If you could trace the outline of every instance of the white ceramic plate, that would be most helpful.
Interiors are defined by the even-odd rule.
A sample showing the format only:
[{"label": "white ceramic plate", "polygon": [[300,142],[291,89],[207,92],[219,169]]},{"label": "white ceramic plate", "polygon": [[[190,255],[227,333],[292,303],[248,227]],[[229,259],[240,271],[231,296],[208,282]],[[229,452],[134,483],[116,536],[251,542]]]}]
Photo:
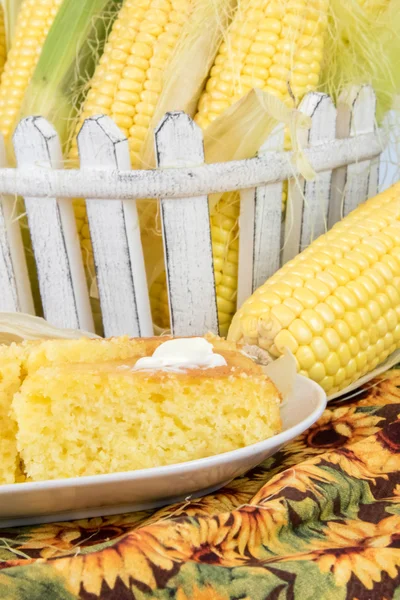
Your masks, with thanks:
[{"label": "white ceramic plate", "polygon": [[320,417],[326,406],[326,393],[312,381],[297,374],[293,391],[282,407],[283,431],[276,436],[244,448],[214,456],[180,464],[113,474],[0,486],[0,527],[7,527],[109,515],[155,508],[190,497],[198,497],[216,490],[265,460],[312,425]]}]

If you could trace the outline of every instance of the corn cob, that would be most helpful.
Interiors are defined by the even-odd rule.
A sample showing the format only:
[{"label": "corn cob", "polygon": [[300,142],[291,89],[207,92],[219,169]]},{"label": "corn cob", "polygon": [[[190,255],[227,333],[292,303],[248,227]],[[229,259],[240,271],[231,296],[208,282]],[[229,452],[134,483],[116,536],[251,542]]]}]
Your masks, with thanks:
[{"label": "corn cob", "polygon": [[0,89],[0,131],[3,135],[6,142],[9,141],[18,119],[25,91],[37,64],[47,34],[53,22],[62,3],[62,0],[25,0],[20,9],[18,16],[13,44],[9,53],[2,77]]},{"label": "corn cob", "polygon": [[[268,92],[290,105],[297,103],[309,91],[315,89],[318,83],[323,53],[323,37],[327,22],[328,0],[249,0],[241,3],[224,40],[221,45],[204,92],[201,97],[195,121],[204,129],[228,108],[253,88],[258,88]],[[211,215],[211,228],[220,335],[226,335],[232,317],[236,309],[236,299],[238,264],[238,231],[239,193],[230,193],[224,195]],[[161,327],[167,328],[169,324],[168,307],[166,303],[166,294],[161,276],[150,290],[154,318],[161,318]]]},{"label": "corn cob", "polygon": [[258,345],[276,358],[287,348],[295,355],[298,372],[316,381],[330,394],[339,391],[372,370],[400,345],[400,183],[361,205],[282,268],[252,295],[235,315],[227,338]]}]

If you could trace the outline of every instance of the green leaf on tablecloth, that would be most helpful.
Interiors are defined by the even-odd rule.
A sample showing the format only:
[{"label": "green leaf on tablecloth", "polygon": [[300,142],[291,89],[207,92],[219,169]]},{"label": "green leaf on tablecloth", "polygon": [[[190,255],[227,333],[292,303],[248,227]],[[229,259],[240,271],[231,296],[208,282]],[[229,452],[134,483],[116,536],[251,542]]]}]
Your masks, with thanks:
[{"label": "green leaf on tablecloth", "polygon": [[244,567],[233,569],[233,577],[229,592],[231,598],[242,598],[246,597],[256,600],[263,600],[268,597],[272,590],[276,592],[279,591],[283,598],[287,598],[287,592],[292,586],[294,582],[289,582],[270,571],[268,567]]},{"label": "green leaf on tablecloth", "polygon": [[324,490],[323,501],[320,505],[322,509],[318,516],[321,520],[325,521],[338,516],[338,514],[345,514],[351,518],[356,517],[358,513],[358,506],[360,503],[367,504],[373,502],[374,498],[367,480],[359,479],[346,473],[339,468],[331,467],[327,465],[322,466],[324,471],[331,474],[335,477],[336,481],[335,485],[324,485]]},{"label": "green leaf on tablecloth", "polygon": [[37,564],[33,566],[23,566],[15,568],[10,568],[0,572],[0,598],[3,600],[74,600],[77,598],[68,591],[62,578],[58,576],[54,570],[45,565]]},{"label": "green leaf on tablecloth", "polygon": [[[269,571],[268,567],[249,567],[229,568],[216,565],[187,563],[181,567],[178,574],[169,582],[168,590],[172,594],[165,593],[155,594],[154,598],[164,599],[168,597],[174,598],[179,597],[180,600],[204,600],[208,598],[215,600],[229,600],[239,598],[251,598],[251,600],[265,600],[271,591],[282,588],[282,592],[287,589],[289,584]],[[285,598],[284,592],[281,598]]]},{"label": "green leaf on tablecloth", "polygon": [[285,561],[276,563],[268,566],[283,572],[286,578],[293,577],[293,597],[303,600],[314,600],[318,599],[331,600],[345,600],[347,592],[346,586],[338,587],[335,582],[331,574],[323,573],[313,561],[295,560],[295,556],[293,561]]}]

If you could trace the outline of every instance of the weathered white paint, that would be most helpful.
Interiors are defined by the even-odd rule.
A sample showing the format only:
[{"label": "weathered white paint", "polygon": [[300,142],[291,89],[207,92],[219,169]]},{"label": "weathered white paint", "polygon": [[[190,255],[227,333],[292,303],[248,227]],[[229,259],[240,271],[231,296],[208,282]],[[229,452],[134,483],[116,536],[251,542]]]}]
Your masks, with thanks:
[{"label": "weathered white paint", "polygon": [[383,129],[388,132],[388,143],[382,153],[380,158],[379,179],[379,190],[384,191],[400,179],[400,120],[398,111],[392,111],[388,112],[383,121]]},{"label": "weathered white paint", "polygon": [[[332,171],[324,171],[317,174],[315,179],[307,182],[303,177],[291,178],[289,182],[287,209],[285,223],[285,237],[282,255],[282,263],[289,261],[314,240],[327,230],[328,206],[331,188]],[[332,143],[336,135],[336,110],[330,97],[324,94],[313,92],[305,97],[300,105],[299,110],[311,118],[311,127],[307,130],[299,130],[299,140],[300,148],[312,147],[317,149],[323,144]]]},{"label": "weathered white paint", "polygon": [[[71,200],[52,198],[43,199],[29,195],[25,197],[26,210],[38,274],[40,291],[45,317],[52,324],[59,327],[76,328],[93,331],[93,324],[72,204]],[[14,146],[18,167],[23,168],[35,174],[37,164],[49,172],[53,169],[60,169],[62,162],[61,146],[56,131],[46,120],[40,117],[30,117],[20,122],[14,135]]]},{"label": "weathered white paint", "polygon": [[[87,198],[87,211],[93,249],[104,328],[106,337],[126,334],[133,336],[151,336],[153,332],[140,232],[135,200],[123,201],[107,201]],[[97,176],[100,182],[107,174],[118,170],[127,171],[131,168],[128,141],[109,117],[97,116],[86,120],[78,136],[78,143],[82,170],[97,168]]]},{"label": "weathered white paint", "polygon": [[[283,181],[246,190],[241,193],[240,222],[239,266],[238,277],[238,306],[242,305],[252,292],[265,282],[280,266],[281,236],[282,208],[282,197]],[[258,157],[267,157],[269,152],[282,152],[284,142],[284,127],[279,125],[271,135],[258,153]]]},{"label": "weathered white paint", "polygon": [[[218,323],[208,204],[207,195],[172,200],[167,198],[161,198],[161,214],[172,332],[176,335],[201,335],[209,331],[218,333]],[[200,128],[183,112],[167,113],[155,132],[157,165],[164,170],[174,167],[195,167],[204,163],[203,137]]]},{"label": "weathered white paint", "polygon": [[[332,179],[332,193],[330,201],[328,223],[329,227],[345,216],[371,195],[377,192],[379,161],[375,161],[371,167],[371,159],[365,159],[361,154],[356,161],[349,161],[348,166],[336,169]],[[341,139],[346,138],[359,139],[366,134],[374,134],[376,127],[375,117],[376,101],[375,93],[369,85],[358,87],[352,87],[342,93],[338,100],[337,109],[337,121],[336,138]]]},{"label": "weathered white paint", "polygon": [[[16,198],[4,195],[0,200],[0,307],[1,311],[22,312],[34,314],[34,307],[21,234],[20,225],[16,211]],[[0,169],[5,168],[7,164],[4,140],[0,134]]]},{"label": "weathered white paint", "polygon": [[[292,153],[278,153],[272,152],[266,157],[167,170],[156,170],[127,171],[103,170],[101,178],[97,169],[93,167],[82,170],[52,170],[41,168],[38,164],[35,169],[0,169],[0,193],[15,193],[23,196],[76,198],[81,197],[103,199],[138,199],[152,197],[181,198],[255,187],[285,180],[293,175]],[[316,148],[306,149],[304,153],[313,168],[317,172],[334,169],[357,161],[370,159],[379,155],[386,142],[386,137],[373,133],[322,144]]]}]

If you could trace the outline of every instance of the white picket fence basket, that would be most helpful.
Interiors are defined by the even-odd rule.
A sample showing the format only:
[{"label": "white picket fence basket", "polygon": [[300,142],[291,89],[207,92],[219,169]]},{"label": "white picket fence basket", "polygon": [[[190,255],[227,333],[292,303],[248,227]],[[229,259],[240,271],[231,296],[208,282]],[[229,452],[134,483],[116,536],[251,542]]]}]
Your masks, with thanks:
[{"label": "white picket fence basket", "polygon": [[[81,166],[79,170],[63,170],[60,142],[54,128],[41,117],[31,117],[21,121],[14,136],[17,169],[6,168],[4,148],[0,155],[0,193],[2,197],[0,215],[0,310],[34,312],[19,223],[14,217],[15,195],[24,197],[38,275],[42,303],[46,319],[55,326],[93,330],[93,322],[71,198],[86,198],[88,214],[105,335],[152,336],[152,325],[135,199],[158,198],[161,202],[161,215],[172,329],[174,335],[198,335],[210,330],[218,333],[218,322],[207,194],[241,189],[238,305],[285,262],[293,257],[311,241],[378,189],[379,161],[386,140],[375,124],[375,96],[368,86],[350,90],[336,108],[328,96],[310,92],[299,108],[311,118],[311,127],[302,140],[309,163],[318,174],[314,181],[306,182],[296,172],[290,153],[283,152],[283,128],[263,146],[256,158],[242,161],[204,165],[202,132],[185,113],[168,113],[162,120],[155,133],[155,144],[158,169],[131,171],[127,140],[107,116],[89,118],[83,126],[78,139]],[[285,230],[281,232],[281,203],[283,181],[297,174],[289,183],[289,199]]]}]

